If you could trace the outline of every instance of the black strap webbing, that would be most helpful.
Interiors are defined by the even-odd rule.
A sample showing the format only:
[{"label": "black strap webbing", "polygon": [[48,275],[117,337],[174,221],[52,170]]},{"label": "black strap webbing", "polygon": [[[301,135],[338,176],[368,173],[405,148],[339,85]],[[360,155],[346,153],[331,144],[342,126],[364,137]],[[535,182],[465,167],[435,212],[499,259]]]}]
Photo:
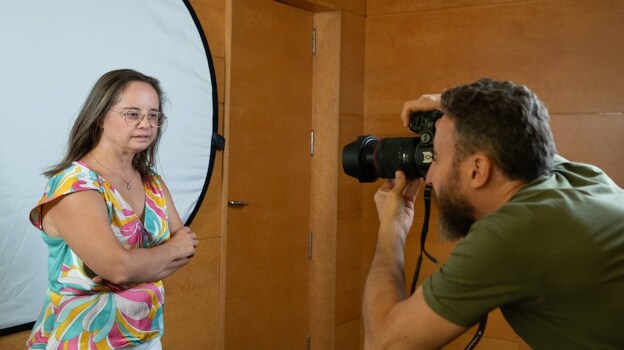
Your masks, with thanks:
[{"label": "black strap webbing", "polygon": [[416,288],[417,283],[423,259],[423,254],[430,260],[434,263],[438,265],[439,261],[426,251],[425,247],[426,237],[428,232],[430,212],[432,186],[427,184],[424,190],[424,204],[425,210],[420,240],[420,252],[418,257],[410,290],[410,294],[413,294]]}]

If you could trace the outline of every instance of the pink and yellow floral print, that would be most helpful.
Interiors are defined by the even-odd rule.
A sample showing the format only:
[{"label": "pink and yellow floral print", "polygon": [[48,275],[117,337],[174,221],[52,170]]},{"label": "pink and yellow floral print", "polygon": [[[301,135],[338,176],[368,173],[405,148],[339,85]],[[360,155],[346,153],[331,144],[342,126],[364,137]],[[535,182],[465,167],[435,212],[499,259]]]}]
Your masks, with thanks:
[{"label": "pink and yellow floral print", "polygon": [[43,308],[27,343],[30,349],[115,349],[138,344],[160,337],[163,331],[163,317],[164,289],[161,281],[131,285],[115,285],[108,282],[94,283],[92,279],[95,275],[68,246],[63,239],[49,236],[42,229],[41,206],[60,197],[84,190],[95,190],[100,193],[107,206],[112,232],[126,249],[150,248],[158,245],[169,239],[167,208],[160,177],[154,173],[144,180],[146,199],[143,221],[138,217],[113,186],[81,162],[74,162],[71,166],[51,178],[42,197],[30,214],[31,223],[41,230],[41,235],[48,248],[48,277],[49,285]]}]

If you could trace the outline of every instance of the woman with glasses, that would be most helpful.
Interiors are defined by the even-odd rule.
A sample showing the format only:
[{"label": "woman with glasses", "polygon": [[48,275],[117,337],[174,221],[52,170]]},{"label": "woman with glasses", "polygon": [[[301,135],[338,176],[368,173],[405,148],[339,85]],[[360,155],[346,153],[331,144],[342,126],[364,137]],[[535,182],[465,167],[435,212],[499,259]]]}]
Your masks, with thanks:
[{"label": "woman with glasses", "polygon": [[42,197],[30,214],[31,223],[41,230],[41,235],[49,250],[48,267],[48,290],[41,314],[26,345],[32,349],[118,349],[122,348],[161,349],[160,340],[163,330],[163,313],[164,291],[162,280],[189,262],[198,243],[195,233],[183,225],[164,181],[154,170],[156,152],[166,118],[162,111],[162,93],[158,80],[129,69],[107,72],[97,81],[82,107],[71,131],[64,160],[43,173],[50,179]]}]

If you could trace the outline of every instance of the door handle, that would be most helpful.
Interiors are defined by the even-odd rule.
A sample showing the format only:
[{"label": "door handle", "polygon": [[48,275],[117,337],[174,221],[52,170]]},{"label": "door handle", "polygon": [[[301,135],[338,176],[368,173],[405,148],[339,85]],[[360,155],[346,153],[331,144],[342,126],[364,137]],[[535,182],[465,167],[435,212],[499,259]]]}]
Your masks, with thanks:
[{"label": "door handle", "polygon": [[244,201],[228,201],[228,206],[231,207],[243,207],[248,205],[248,203]]}]

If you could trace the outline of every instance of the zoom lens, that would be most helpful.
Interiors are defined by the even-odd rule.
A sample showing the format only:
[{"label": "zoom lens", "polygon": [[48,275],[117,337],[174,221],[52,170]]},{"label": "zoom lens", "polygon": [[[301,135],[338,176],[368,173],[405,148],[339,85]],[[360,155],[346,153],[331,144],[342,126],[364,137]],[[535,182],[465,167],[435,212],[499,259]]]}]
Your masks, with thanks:
[{"label": "zoom lens", "polygon": [[343,149],[343,169],[346,174],[356,178],[361,182],[373,182],[380,178],[390,179],[394,178],[396,170],[401,170],[405,173],[407,177],[420,177],[416,155],[419,139],[418,137],[412,138],[387,138],[379,140],[372,135],[358,137],[356,141],[347,145]]}]

